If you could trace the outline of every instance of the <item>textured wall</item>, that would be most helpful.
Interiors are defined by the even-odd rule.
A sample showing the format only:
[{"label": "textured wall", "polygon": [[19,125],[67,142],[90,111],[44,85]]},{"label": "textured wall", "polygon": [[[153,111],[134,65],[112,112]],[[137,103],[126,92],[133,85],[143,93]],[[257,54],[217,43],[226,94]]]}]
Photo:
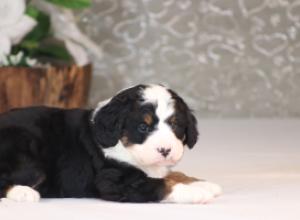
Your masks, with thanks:
[{"label": "textured wall", "polygon": [[99,43],[103,49],[104,55],[103,60],[95,61],[95,74],[90,102],[92,106],[99,100],[110,96],[119,89],[142,82],[156,82],[163,83],[178,91],[192,106],[201,117],[291,117],[300,116],[300,1],[286,0],[94,0],[94,7],[79,14],[79,22],[84,31]]}]

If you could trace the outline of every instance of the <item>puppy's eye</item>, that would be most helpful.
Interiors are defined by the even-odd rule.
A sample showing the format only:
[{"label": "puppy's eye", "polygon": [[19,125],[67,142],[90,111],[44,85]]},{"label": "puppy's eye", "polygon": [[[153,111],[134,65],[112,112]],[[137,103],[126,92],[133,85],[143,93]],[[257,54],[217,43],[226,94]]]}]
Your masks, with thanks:
[{"label": "puppy's eye", "polygon": [[142,123],[138,125],[138,131],[141,133],[148,133],[150,130],[149,126],[147,124],[143,123]]}]

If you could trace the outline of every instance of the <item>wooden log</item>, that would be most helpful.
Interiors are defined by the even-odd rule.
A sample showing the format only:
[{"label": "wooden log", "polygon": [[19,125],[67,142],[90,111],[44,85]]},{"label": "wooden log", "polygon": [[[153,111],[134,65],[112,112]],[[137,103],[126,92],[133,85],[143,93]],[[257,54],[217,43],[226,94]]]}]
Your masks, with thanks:
[{"label": "wooden log", "polygon": [[87,101],[91,77],[91,65],[80,67],[74,65],[72,66],[41,68],[13,67],[0,67],[0,112],[3,112],[13,108],[42,105],[65,108],[71,108],[84,107]]}]

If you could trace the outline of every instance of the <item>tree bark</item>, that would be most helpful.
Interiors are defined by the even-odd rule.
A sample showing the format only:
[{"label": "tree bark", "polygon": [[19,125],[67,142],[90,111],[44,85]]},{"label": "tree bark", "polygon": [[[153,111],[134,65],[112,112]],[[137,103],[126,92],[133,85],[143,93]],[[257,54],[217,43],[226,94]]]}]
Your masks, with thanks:
[{"label": "tree bark", "polygon": [[87,65],[83,67],[74,66],[59,67],[39,68],[15,67],[0,67],[0,112],[3,112],[13,108],[42,105],[65,108],[71,108],[84,107],[87,101],[90,84],[91,74],[91,65]]}]

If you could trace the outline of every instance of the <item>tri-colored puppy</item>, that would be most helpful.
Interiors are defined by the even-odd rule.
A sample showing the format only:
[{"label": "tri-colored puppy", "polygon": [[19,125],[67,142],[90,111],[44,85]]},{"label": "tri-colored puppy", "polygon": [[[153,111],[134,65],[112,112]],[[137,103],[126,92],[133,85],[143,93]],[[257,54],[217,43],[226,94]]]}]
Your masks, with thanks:
[{"label": "tri-colored puppy", "polygon": [[6,197],[18,201],[38,201],[40,197],[47,198],[75,198],[88,197],[123,202],[156,202],[160,201],[178,203],[206,203],[222,192],[218,185],[186,176],[177,172],[170,172],[169,168],[177,163],[181,158],[186,147],[191,148],[195,145],[198,135],[196,120],[184,100],[171,90],[159,85],[139,85],[120,92],[110,99],[100,103],[95,110],[74,109],[69,110],[45,107],[36,107],[17,109],[0,115],[0,198]]}]

